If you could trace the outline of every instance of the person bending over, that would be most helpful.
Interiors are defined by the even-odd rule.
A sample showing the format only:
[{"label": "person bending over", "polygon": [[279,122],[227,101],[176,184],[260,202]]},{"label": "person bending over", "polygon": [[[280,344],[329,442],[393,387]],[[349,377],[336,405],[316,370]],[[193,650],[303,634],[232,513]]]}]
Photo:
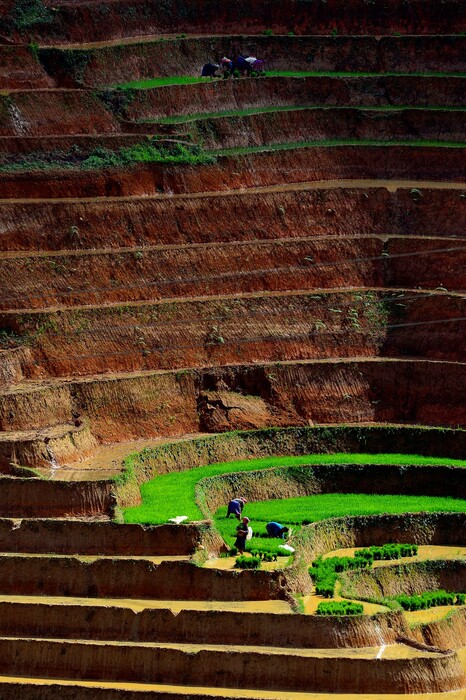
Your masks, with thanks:
[{"label": "person bending over", "polygon": [[228,504],[227,515],[227,519],[230,515],[234,515],[240,521],[241,516],[244,506],[247,501],[245,498],[238,497],[231,500]]},{"label": "person bending over", "polygon": [[267,532],[270,537],[284,539],[289,532],[289,527],[283,526],[279,523],[274,521],[270,521],[272,522],[267,523],[266,528]]}]

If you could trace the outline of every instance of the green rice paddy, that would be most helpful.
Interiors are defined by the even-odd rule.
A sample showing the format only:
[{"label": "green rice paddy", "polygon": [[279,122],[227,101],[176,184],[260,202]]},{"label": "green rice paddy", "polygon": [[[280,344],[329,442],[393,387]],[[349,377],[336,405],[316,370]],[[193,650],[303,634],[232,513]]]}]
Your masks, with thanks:
[{"label": "green rice paddy", "polygon": [[[161,524],[178,515],[185,515],[191,520],[198,520],[204,517],[195,500],[195,486],[201,479],[227,473],[260,470],[275,467],[321,464],[368,464],[443,465],[461,467],[466,467],[466,461],[401,454],[353,454],[339,453],[329,454],[277,457],[271,457],[212,464],[180,472],[174,472],[157,477],[141,485],[142,505],[125,509],[124,514],[125,523]],[[304,519],[316,520],[341,514],[341,509],[347,501],[338,494],[329,494],[333,501],[323,505],[324,510],[319,510],[318,504],[299,506],[300,510],[292,510],[296,507],[290,501],[295,500],[273,501],[273,510],[267,510],[267,515],[261,515],[261,503],[248,504],[251,514],[260,521],[279,518],[287,522],[300,522]],[[358,510],[354,514],[362,514],[370,501],[383,513],[387,504],[378,499],[383,498],[392,498],[398,502],[399,496],[389,497],[358,495]],[[436,510],[443,510],[447,504],[444,499],[433,498],[430,506]],[[415,507],[415,501],[422,504],[421,511],[428,504],[424,497],[412,497],[411,508]],[[453,510],[458,504],[458,499],[448,499]],[[279,502],[285,504],[284,511],[276,507]],[[462,501],[460,510],[466,510],[466,501]],[[310,515],[300,516],[305,508]],[[222,508],[218,517],[222,519]],[[345,514],[349,514],[346,507]]]},{"label": "green rice paddy", "polygon": [[[392,514],[423,512],[466,512],[466,500],[447,497],[412,496],[400,495],[350,494],[330,493],[294,498],[263,501],[254,503],[247,502],[243,514],[250,518],[250,525],[257,536],[266,532],[265,524],[272,520],[293,528],[294,532],[304,521],[314,522],[329,518],[361,515]],[[233,546],[235,538],[235,528],[238,523],[233,517],[226,518],[227,507],[223,506],[215,514],[215,523],[225,541],[229,546]],[[277,539],[266,539],[254,536],[247,544],[247,549],[261,549],[265,551],[275,553],[282,542]]]},{"label": "green rice paddy", "polygon": [[[314,71],[267,71],[265,78],[280,77],[289,78],[326,77],[340,78],[367,77],[395,77],[399,76],[416,77],[435,77],[462,78],[466,77],[466,73],[438,72],[388,72],[384,73],[366,72]],[[156,77],[148,79],[136,80],[118,84],[113,86],[114,88],[143,90],[175,85],[183,85],[194,84],[204,82],[212,82],[212,78],[206,78],[198,76],[167,76],[163,77]]]}]

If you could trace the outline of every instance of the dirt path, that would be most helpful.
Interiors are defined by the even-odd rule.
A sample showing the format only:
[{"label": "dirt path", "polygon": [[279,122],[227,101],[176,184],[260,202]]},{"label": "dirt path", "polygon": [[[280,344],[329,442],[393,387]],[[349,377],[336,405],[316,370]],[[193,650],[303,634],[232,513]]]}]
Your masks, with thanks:
[{"label": "dirt path", "polygon": [[[429,254],[433,252],[449,252],[457,250],[463,250],[464,246],[458,247],[457,243],[463,240],[455,237],[411,235],[407,236],[396,234],[363,234],[345,236],[343,240],[341,235],[330,235],[306,236],[297,238],[251,239],[240,241],[218,241],[201,243],[167,244],[148,246],[143,246],[144,252],[182,249],[186,250],[193,249],[213,249],[226,246],[246,248],[255,245],[275,245],[290,244],[297,241],[302,242],[335,241],[339,242],[364,239],[371,240],[376,239],[384,241],[393,240],[431,240],[443,243],[450,241],[457,246],[444,248],[438,250],[427,250]],[[62,249],[54,251],[39,251],[33,250],[23,251],[0,251],[0,259],[58,258],[67,257],[79,257],[111,254],[130,253],[141,250],[141,246],[132,246],[130,247],[121,247],[78,249]],[[404,254],[390,254],[394,258],[412,254],[406,253]],[[316,266],[323,265],[317,262]],[[377,258],[365,258],[369,259],[379,259]]]},{"label": "dirt path", "polygon": [[[393,193],[398,189],[434,189],[466,191],[466,183],[422,180],[384,180],[352,179],[340,180],[328,180],[310,181],[287,184],[282,184],[221,191],[209,191],[189,193],[145,195],[116,197],[111,198],[111,202],[134,202],[140,200],[148,201],[152,200],[182,200],[201,199],[217,197],[221,198],[255,194],[261,194],[313,190],[358,189],[384,188]],[[0,204],[28,204],[49,203],[54,204],[74,202],[88,203],[97,202],[108,203],[108,197],[68,198],[0,198]]]},{"label": "dirt path", "polygon": [[[131,378],[146,377],[158,375],[165,375],[207,369],[211,367],[193,366],[173,369],[146,370],[131,372],[111,372],[104,374],[97,374],[80,377],[70,376],[32,380],[26,381],[0,391],[0,396],[5,396],[13,394],[25,393],[70,383],[81,384],[91,383],[96,381],[103,382]],[[420,358],[389,357],[356,356],[338,358],[338,357],[296,360],[288,360],[280,362],[281,366],[311,365],[324,364],[349,364],[360,363],[396,364],[425,365],[427,369],[433,365],[443,365],[464,366],[466,371],[466,362]],[[240,367],[276,367],[277,362],[260,362],[254,363],[243,362]],[[238,363],[229,363],[221,365],[223,368],[238,367]]]},{"label": "dirt path", "polygon": [[19,317],[24,314],[29,315],[60,312],[67,312],[99,310],[108,310],[121,308],[122,304],[126,308],[143,308],[147,306],[160,306],[174,304],[189,304],[199,302],[215,302],[241,299],[260,299],[265,298],[280,299],[285,297],[307,296],[312,297],[319,295],[329,296],[336,294],[340,295],[365,292],[369,292],[397,294],[412,294],[411,299],[417,299],[448,296],[460,299],[465,298],[465,293],[456,291],[422,290],[411,288],[392,287],[388,288],[376,287],[350,287],[318,288],[298,290],[270,291],[245,292],[220,295],[197,296],[178,298],[180,297],[170,297],[159,299],[118,302],[109,302],[102,304],[78,305],[69,306],[60,305],[37,308],[1,311],[1,315]]}]

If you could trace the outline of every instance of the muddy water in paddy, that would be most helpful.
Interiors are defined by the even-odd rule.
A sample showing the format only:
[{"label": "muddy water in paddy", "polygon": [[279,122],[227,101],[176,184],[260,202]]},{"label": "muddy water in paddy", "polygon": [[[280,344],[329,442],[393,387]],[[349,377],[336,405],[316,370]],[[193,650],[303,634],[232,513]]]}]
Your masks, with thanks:
[{"label": "muddy water in paddy", "polygon": [[431,608],[426,610],[410,611],[405,611],[404,615],[409,625],[419,625],[433,622],[441,620],[448,616],[452,611],[458,610],[458,606],[438,606],[440,607]]}]

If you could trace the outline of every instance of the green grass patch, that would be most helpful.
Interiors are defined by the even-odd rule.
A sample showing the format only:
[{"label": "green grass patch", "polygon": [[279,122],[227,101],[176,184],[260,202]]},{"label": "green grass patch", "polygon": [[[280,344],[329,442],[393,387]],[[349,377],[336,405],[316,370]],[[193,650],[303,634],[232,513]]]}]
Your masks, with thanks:
[{"label": "green grass patch", "polygon": [[128,167],[140,163],[177,164],[184,164],[197,165],[215,162],[215,156],[205,151],[201,147],[196,145],[190,146],[174,143],[168,146],[157,143],[157,139],[149,139],[145,141],[128,147],[122,147],[116,150],[97,148],[87,154],[80,153],[78,146],[66,152],[35,153],[24,156],[4,156],[4,160],[0,165],[0,172],[14,172],[28,170],[45,170],[58,168],[63,169],[78,168],[88,170],[115,167]]},{"label": "green grass patch", "polygon": [[[334,517],[339,517],[363,515],[374,515],[384,513],[396,514],[408,512],[466,512],[466,499],[416,495],[394,495],[364,494],[358,493],[350,494],[330,493],[286,499],[277,499],[247,504],[247,514],[251,521],[268,522],[273,519],[287,525],[298,525],[305,521],[314,522]],[[223,508],[217,511],[220,518],[223,514]]]},{"label": "green grass patch", "polygon": [[[333,454],[316,454],[293,456],[269,457],[212,464],[199,467],[186,471],[171,473],[159,476],[141,485],[142,505],[125,509],[124,514],[125,522],[132,523],[161,524],[178,515],[187,515],[190,520],[202,519],[203,516],[195,501],[195,486],[202,479],[218,475],[235,472],[244,472],[279,467],[322,464],[380,464],[431,465],[466,467],[466,460],[460,460],[402,454],[392,454],[337,453]],[[261,504],[248,504],[248,511],[250,506],[257,506]],[[273,518],[267,517],[267,521]]]},{"label": "green grass patch", "polygon": [[[273,520],[295,529],[304,523],[310,523],[336,517],[423,512],[466,512],[466,499],[458,499],[446,497],[364,494],[358,493],[352,494],[330,493],[286,499],[277,499],[247,504],[244,512],[251,520],[250,524],[254,532],[253,538],[247,542],[246,550],[260,549],[274,553],[278,551],[278,545],[284,543],[277,539],[264,539],[266,523]],[[232,546],[235,536],[235,525],[237,521],[226,518],[227,506],[219,509],[215,514],[215,521],[217,528],[228,545]]]},{"label": "green grass patch", "polygon": [[[266,71],[265,78],[273,78],[277,77],[290,78],[325,77],[345,78],[360,77],[394,77],[398,76],[417,77],[458,77],[462,78],[466,77],[466,73],[462,72],[455,73],[451,72],[387,72],[383,73],[371,72],[343,71]],[[213,82],[211,78],[206,78],[198,76],[166,76],[147,79],[130,81],[111,86],[115,88],[144,90],[168,86],[193,84],[205,82],[209,83]],[[245,77],[239,79],[255,79]],[[264,80],[261,76],[258,80]]]}]

